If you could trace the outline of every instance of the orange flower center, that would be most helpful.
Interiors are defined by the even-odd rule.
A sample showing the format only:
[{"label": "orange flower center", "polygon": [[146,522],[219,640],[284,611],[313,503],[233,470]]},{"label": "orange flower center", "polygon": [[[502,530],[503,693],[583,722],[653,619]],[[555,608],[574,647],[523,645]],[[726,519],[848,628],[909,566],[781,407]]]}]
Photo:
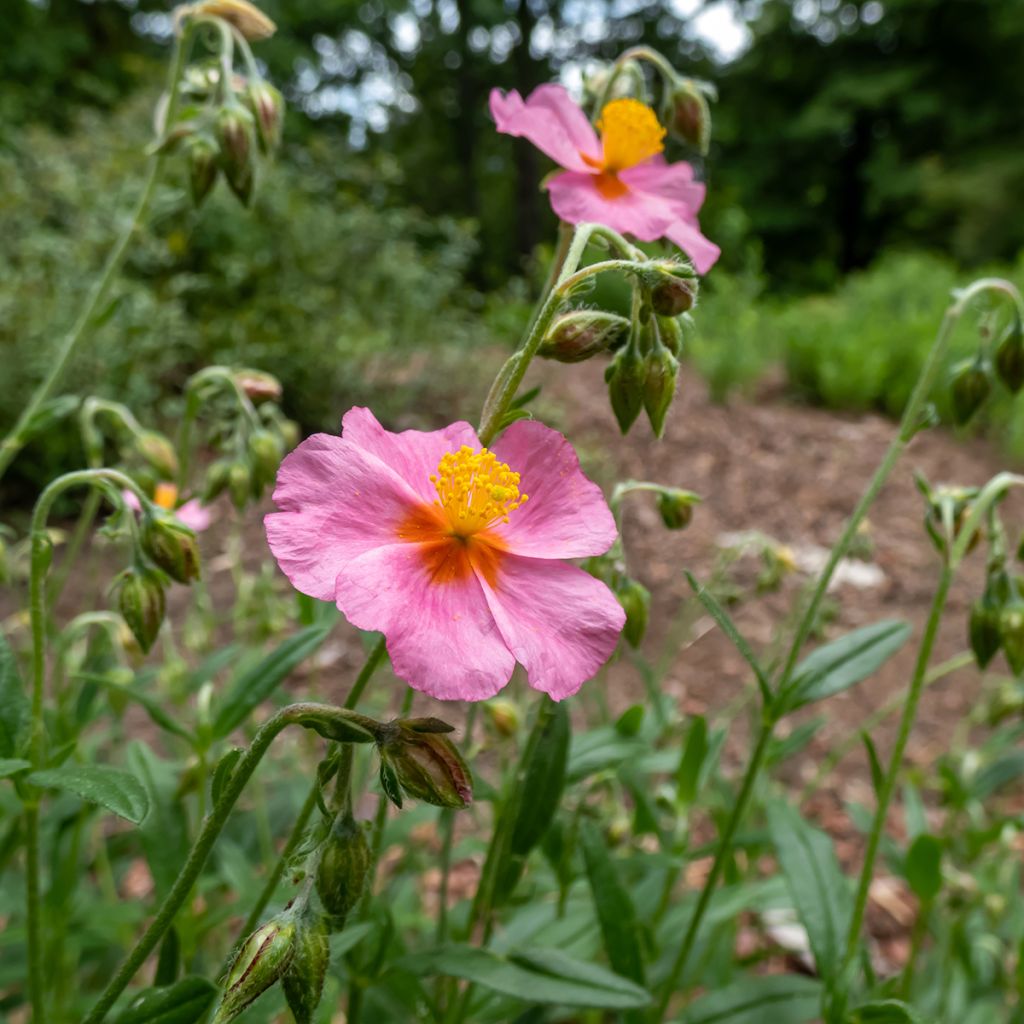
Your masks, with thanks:
[{"label": "orange flower center", "polygon": [[168,482],[160,482],[155,487],[153,499],[154,503],[159,507],[168,510],[173,510],[177,507],[178,490],[175,484]]},{"label": "orange flower center", "polygon": [[520,475],[485,448],[478,451],[463,445],[458,452],[444,454],[431,480],[439,497],[430,505],[422,505],[412,511],[398,526],[399,540],[419,545],[424,564],[433,583],[444,584],[466,579],[476,569],[493,585],[505,548],[500,538],[491,531],[493,527],[509,520],[509,515],[529,499],[519,491]]},{"label": "orange flower center", "polygon": [[596,186],[603,196],[610,199],[618,198],[629,192],[628,188],[618,177],[618,173],[641,163],[662,152],[666,132],[649,106],[635,99],[625,98],[615,100],[605,105],[596,123],[602,139],[602,159],[598,161],[584,154],[584,160],[596,170]]}]

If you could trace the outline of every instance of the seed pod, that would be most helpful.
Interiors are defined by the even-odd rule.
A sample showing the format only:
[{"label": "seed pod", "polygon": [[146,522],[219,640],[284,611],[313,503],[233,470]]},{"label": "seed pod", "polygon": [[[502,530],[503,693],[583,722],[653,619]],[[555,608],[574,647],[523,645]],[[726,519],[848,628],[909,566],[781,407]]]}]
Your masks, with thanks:
[{"label": "seed pod", "polygon": [[606,369],[605,378],[609,388],[609,395],[612,409],[622,433],[626,434],[644,406],[644,393],[646,369],[635,345],[631,342],[621,349]]},{"label": "seed pod", "polygon": [[178,460],[173,445],[167,437],[155,431],[146,431],[135,435],[135,450],[162,478],[170,480],[176,478],[178,471]]},{"label": "seed pod", "polygon": [[260,995],[278,981],[289,967],[295,952],[296,923],[292,911],[286,910],[261,926],[244,941],[228,973],[221,1002],[212,1024],[227,1024],[237,1016]]},{"label": "seed pod", "polygon": [[394,722],[382,730],[378,745],[382,763],[387,765],[401,790],[407,795],[435,806],[464,809],[472,799],[472,778],[469,768],[452,742],[439,731],[425,731],[417,726],[416,720]]},{"label": "seed pod", "polygon": [[213,139],[204,134],[197,134],[190,137],[185,144],[185,152],[192,198],[196,208],[201,205],[215,185],[219,169],[218,164],[218,148]]},{"label": "seed pod", "polygon": [[257,140],[263,154],[272,154],[280,144],[283,121],[284,103],[281,93],[267,82],[261,80],[250,83],[245,93],[245,99],[255,119]]},{"label": "seed pod", "polygon": [[596,310],[575,310],[557,317],[537,352],[540,356],[566,363],[582,362],[625,341],[630,327],[630,320],[619,315]]},{"label": "seed pod", "polygon": [[320,1002],[330,954],[328,925],[320,915],[308,914],[300,920],[294,946],[294,953],[290,963],[282,978],[282,986],[288,1006],[294,1016],[296,1024],[310,1024],[316,1009]]},{"label": "seed pod", "polygon": [[220,161],[230,188],[245,206],[251,198],[253,182],[252,149],[252,136],[254,121],[252,114],[239,103],[234,102],[222,107],[218,112],[216,126],[220,150]]},{"label": "seed pod", "polygon": [[185,584],[200,577],[200,558],[195,533],[171,514],[158,510],[143,517],[141,543],[146,555],[175,581]]},{"label": "seed pod", "polygon": [[694,507],[702,501],[698,494],[685,490],[673,488],[666,488],[658,492],[657,501],[658,511],[666,528],[673,530],[683,529],[688,526],[692,519]]},{"label": "seed pod", "polygon": [[317,871],[316,888],[325,911],[330,915],[333,928],[338,931],[343,927],[345,918],[361,897],[368,874],[371,855],[363,829],[349,814],[335,823],[323,846]]},{"label": "seed pod", "polygon": [[1024,385],[1024,335],[1022,335],[1022,325],[1020,317],[1015,314],[1013,320],[1004,333],[995,351],[994,360],[995,369],[1000,379],[1009,390],[1016,394]]},{"label": "seed pod", "polygon": [[1007,661],[1015,676],[1020,676],[1024,671],[1024,600],[1015,594],[1001,607],[999,622],[1002,648]]},{"label": "seed pod", "polygon": [[662,345],[658,344],[645,358],[645,375],[643,393],[643,402],[652,428],[655,434],[659,438],[663,435],[667,414],[675,395],[679,364],[675,357]]},{"label": "seed pod", "polygon": [[639,647],[646,632],[648,623],[651,595],[647,588],[635,580],[627,580],[617,591],[616,596],[626,613],[626,619],[623,634],[628,643],[635,648]]},{"label": "seed pod", "polygon": [[985,401],[991,390],[990,368],[983,360],[978,358],[962,361],[954,367],[951,382],[951,393],[954,422],[958,425],[964,425],[969,421]]},{"label": "seed pod", "polygon": [[138,565],[122,572],[116,584],[118,592],[118,605],[120,613],[144,653],[148,653],[156,639],[166,612],[164,577],[156,571]]}]

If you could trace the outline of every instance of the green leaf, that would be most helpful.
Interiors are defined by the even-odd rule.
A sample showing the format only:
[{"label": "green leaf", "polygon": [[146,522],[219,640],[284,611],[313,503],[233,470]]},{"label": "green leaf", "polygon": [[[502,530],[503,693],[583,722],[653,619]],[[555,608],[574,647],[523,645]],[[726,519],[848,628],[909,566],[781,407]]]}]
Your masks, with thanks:
[{"label": "green leaf", "polygon": [[818,980],[796,975],[776,975],[746,978],[711,992],[695,1001],[681,1019],[681,1024],[790,1024],[804,1024],[817,1018],[820,1008],[822,986]]},{"label": "green leaf", "polygon": [[636,913],[631,897],[621,881],[603,835],[592,821],[584,821],[581,825],[579,836],[588,878],[602,935],[604,947],[613,971],[643,986],[645,980],[644,962],[641,955],[640,936]]},{"label": "green leaf", "polygon": [[860,735],[868,757],[870,771],[873,788],[877,797],[881,790],[884,779],[884,772],[874,743],[868,732],[862,730]]},{"label": "green leaf", "polygon": [[614,726],[615,730],[622,736],[633,737],[639,733],[643,723],[645,709],[643,705],[637,704],[629,708],[619,716]]},{"label": "green leaf", "polygon": [[969,789],[969,796],[978,800],[985,800],[1000,789],[1024,774],[1024,751],[1014,751],[988,764],[974,775],[970,782]]},{"label": "green leaf", "polygon": [[154,985],[158,987],[170,986],[176,981],[180,966],[180,940],[176,927],[171,926],[165,934],[159,948],[157,964],[154,976]]},{"label": "green leaf", "polygon": [[149,988],[134,998],[127,1008],[115,1019],[114,1024],[193,1024],[203,1016],[214,1000],[218,990],[212,983],[201,977],[191,975],[170,986]]},{"label": "green leaf", "polygon": [[523,791],[528,796],[522,802],[511,832],[510,850],[515,855],[526,856],[540,840],[550,824],[559,806],[565,783],[570,737],[570,722],[566,704],[562,702],[553,705],[526,763]]},{"label": "green leaf", "polygon": [[903,1002],[896,1000],[878,1000],[864,1004],[853,1011],[849,1019],[851,1024],[924,1024],[924,1019],[910,1006]]},{"label": "green leaf", "polygon": [[271,695],[284,679],[322,644],[332,629],[331,624],[307,627],[281,643],[276,649],[254,666],[243,672],[233,680],[224,699],[219,705],[215,714],[212,727],[215,738],[223,738],[237,728],[260,703]]},{"label": "green leaf", "polygon": [[134,776],[124,771],[103,765],[65,765],[58,768],[37,771],[28,776],[28,782],[44,788],[54,788],[72,793],[84,800],[100,805],[137,825],[143,821],[149,809],[149,801],[145,788]]},{"label": "green leaf", "polygon": [[162,759],[143,741],[135,741],[129,748],[127,756],[129,767],[146,789],[150,810],[140,830],[141,843],[153,878],[157,896],[162,899],[169,892],[187,858],[190,845],[190,835],[184,805],[178,790],[178,776],[172,765]]},{"label": "green leaf", "polygon": [[835,854],[832,841],[826,834],[807,823],[795,808],[781,801],[774,801],[767,807],[769,828],[793,904],[807,932],[819,974],[826,979],[833,977],[840,967],[852,910],[850,891]]},{"label": "green leaf", "polygon": [[942,881],[941,872],[942,844],[938,838],[927,833],[922,833],[915,838],[907,853],[905,868],[907,880],[912,890],[922,903],[930,903],[940,892]]},{"label": "green leaf", "polygon": [[0,758],[0,779],[12,776],[32,767],[31,762],[23,759],[15,758]]},{"label": "green leaf", "polygon": [[4,635],[0,632],[0,757],[13,757],[22,752],[22,746],[27,737],[30,714],[30,705],[24,689],[15,656]]},{"label": "green leaf", "polygon": [[886,620],[854,631],[814,651],[797,666],[791,682],[780,696],[780,711],[791,712],[809,703],[835,695],[868,678],[904,644],[910,635],[911,629],[907,623],[897,620]]},{"label": "green leaf", "polygon": [[134,685],[128,686],[116,682],[101,673],[78,672],[76,678],[102,686],[112,694],[124,697],[140,705],[156,725],[187,741],[190,745],[194,742],[195,736],[168,714],[160,704],[140,689],[138,679]]},{"label": "green leaf", "polygon": [[695,801],[700,783],[701,769],[708,752],[708,728],[706,718],[700,715],[693,717],[676,774],[677,800],[683,806],[689,806]]},{"label": "green leaf", "polygon": [[628,980],[597,966],[577,961],[554,949],[530,950],[502,956],[488,950],[462,944],[449,944],[438,949],[404,958],[395,965],[417,975],[441,974],[469,981],[488,989],[531,1003],[551,1004],[614,1010],[639,1008],[649,1005],[650,997],[647,991]]}]

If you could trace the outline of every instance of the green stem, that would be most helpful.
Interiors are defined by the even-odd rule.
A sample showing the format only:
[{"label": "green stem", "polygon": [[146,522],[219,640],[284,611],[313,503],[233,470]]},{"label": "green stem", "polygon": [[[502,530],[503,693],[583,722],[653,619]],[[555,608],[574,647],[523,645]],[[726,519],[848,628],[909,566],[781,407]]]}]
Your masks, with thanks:
[{"label": "green stem", "polygon": [[299,703],[287,707],[278,712],[262,725],[232,774],[219,800],[204,821],[203,825],[175,882],[152,921],[115,974],[82,1024],[99,1024],[169,928],[199,875],[237,800],[261,760],[278,734],[288,726],[311,714],[336,713],[338,709],[314,703]]},{"label": "green stem", "polygon": [[736,832],[746,812],[765,759],[774,730],[774,719],[768,717],[762,723],[757,743],[746,770],[738,796],[720,838],[712,867],[701,893],[678,952],[666,979],[656,1012],[651,1019],[656,1022],[664,1021],[669,1004],[687,963],[705,914],[732,847]]},{"label": "green stem", "polygon": [[[128,224],[108,255],[99,277],[93,286],[77,319],[60,344],[51,361],[48,374],[35,391],[13,427],[0,444],[0,478],[26,442],[30,425],[43,403],[52,395],[75,349],[86,334],[123,263],[133,237],[140,228],[154,194],[164,164],[165,154],[159,153],[151,157],[149,170]],[[171,126],[177,112],[180,80],[192,31],[186,24],[181,36],[176,37],[169,73],[166,124]]]},{"label": "green stem", "polygon": [[894,746],[879,790],[878,801],[867,845],[846,942],[845,968],[849,969],[856,956],[876,858],[889,807],[901,768],[906,747],[915,719],[939,625],[954,575],[954,566],[948,561],[943,566],[937,589],[934,596]]}]

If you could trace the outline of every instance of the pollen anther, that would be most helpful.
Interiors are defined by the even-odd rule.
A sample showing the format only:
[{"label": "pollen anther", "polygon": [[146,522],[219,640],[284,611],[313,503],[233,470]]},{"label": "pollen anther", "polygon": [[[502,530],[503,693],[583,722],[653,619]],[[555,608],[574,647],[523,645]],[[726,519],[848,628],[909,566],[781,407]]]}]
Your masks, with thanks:
[{"label": "pollen anther", "polygon": [[666,131],[651,108],[640,101],[630,98],[616,99],[605,105],[597,122],[597,127],[601,133],[603,146],[603,171],[612,174],[632,167],[662,152]]},{"label": "pollen anther", "polygon": [[437,473],[430,477],[438,495],[436,503],[446,512],[454,533],[465,536],[509,520],[509,514],[528,500],[528,496],[519,492],[520,474],[513,471],[486,448],[477,451],[463,445],[458,451],[445,454],[438,464]]}]

